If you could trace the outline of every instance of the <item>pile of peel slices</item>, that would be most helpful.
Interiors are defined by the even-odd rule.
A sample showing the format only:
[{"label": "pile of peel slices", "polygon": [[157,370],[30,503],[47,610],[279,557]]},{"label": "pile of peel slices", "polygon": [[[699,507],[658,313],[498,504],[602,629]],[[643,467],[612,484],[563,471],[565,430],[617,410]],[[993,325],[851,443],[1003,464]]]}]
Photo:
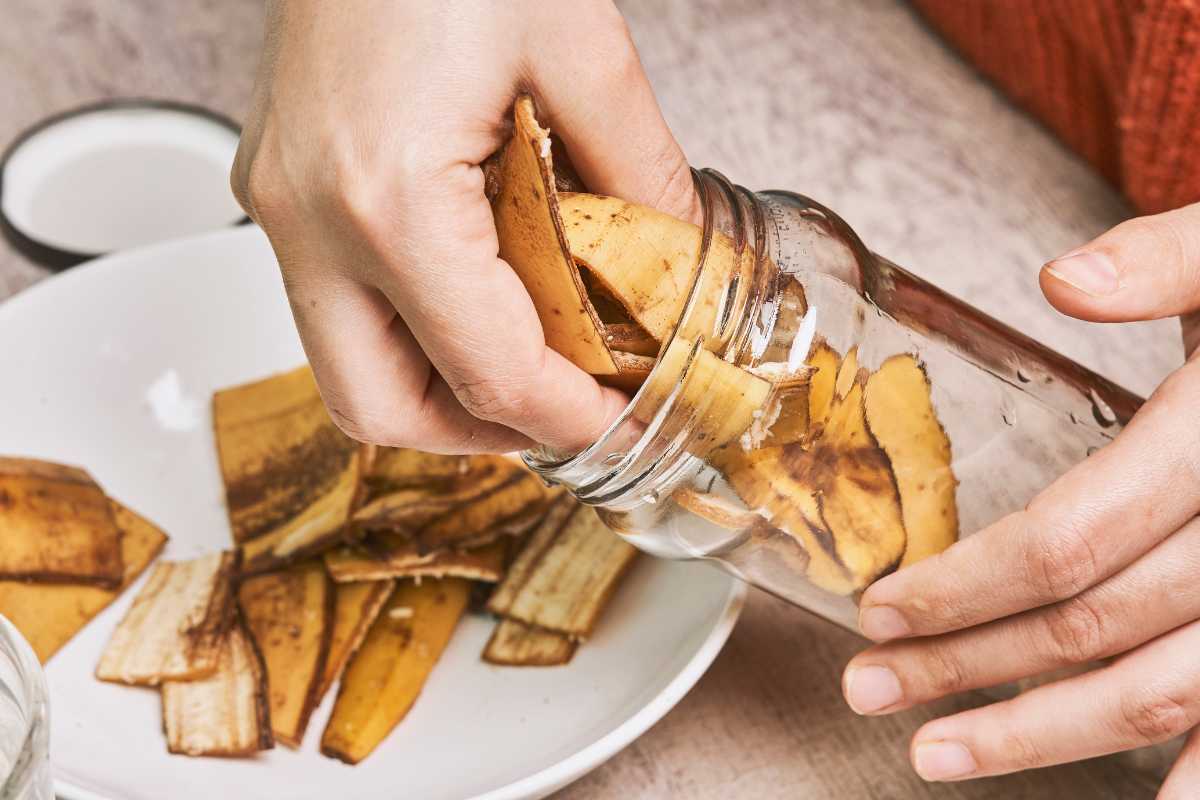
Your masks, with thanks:
[{"label": "pile of peel slices", "polygon": [[[155,564],[103,651],[95,673],[100,680],[159,690],[168,751],[193,756],[245,756],[280,744],[299,748],[312,711],[336,684],[333,711],[319,741],[322,754],[353,764],[365,759],[406,715],[465,613],[490,613],[498,620],[481,658],[503,666],[565,665],[592,632],[605,606],[635,558],[636,551],[607,529],[593,510],[546,486],[518,462],[501,456],[449,456],[360,445],[337,430],[322,402],[310,369],[304,368],[219,392],[213,398],[214,428],[233,541],[230,549]],[[105,496],[85,472],[44,462],[0,459],[0,613],[10,617],[45,660],[148,566],[167,540],[160,530]]]},{"label": "pile of peel slices", "polygon": [[[717,484],[679,488],[671,495],[675,506],[722,527],[750,532],[754,539],[780,549],[798,578],[840,595],[854,595],[884,574],[949,547],[959,536],[951,445],[932,402],[931,383],[915,354],[895,353],[870,370],[860,365],[857,346],[838,351],[818,334],[808,341],[779,324],[765,350],[752,356],[731,342],[727,315],[739,308],[763,272],[754,251],[715,231],[704,254],[702,229],[644,206],[584,192],[557,142],[536,120],[532,98],[523,95],[515,104],[513,137],[485,168],[502,256],[520,276],[538,311],[547,343],[603,383],[640,393],[633,404],[632,417],[648,425],[670,403],[672,417],[691,427],[686,450],[721,474]],[[790,320],[801,320],[809,309],[799,277],[775,271],[768,261],[775,300]],[[795,353],[796,339],[808,352]]]}]

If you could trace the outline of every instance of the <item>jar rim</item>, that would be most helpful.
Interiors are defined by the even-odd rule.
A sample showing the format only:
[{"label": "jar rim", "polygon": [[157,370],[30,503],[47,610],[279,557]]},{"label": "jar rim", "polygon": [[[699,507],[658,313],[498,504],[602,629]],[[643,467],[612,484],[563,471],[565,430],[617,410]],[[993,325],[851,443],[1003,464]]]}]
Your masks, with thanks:
[{"label": "jar rim", "polygon": [[[593,442],[577,452],[571,453],[540,445],[520,453],[527,466],[549,482],[566,484],[583,503],[606,504],[637,490],[646,480],[672,468],[667,462],[689,455],[681,444],[654,455],[645,452],[670,413],[676,395],[704,339],[689,343],[691,351],[681,364],[667,364],[661,356],[680,339],[699,303],[700,287],[710,275],[711,264],[709,256],[714,238],[725,233],[717,228],[717,219],[727,217],[735,256],[740,259],[748,247],[755,254],[757,274],[762,263],[769,260],[765,251],[767,222],[753,192],[736,185],[715,169],[691,169],[702,213],[699,257],[680,313],[669,335],[664,338],[657,358],[647,378],[607,429]],[[644,406],[649,387],[672,386],[672,391],[647,422],[638,421],[636,412]],[[717,318],[727,321],[741,312],[726,285]],[[638,461],[649,462],[648,469],[639,469]]]}]

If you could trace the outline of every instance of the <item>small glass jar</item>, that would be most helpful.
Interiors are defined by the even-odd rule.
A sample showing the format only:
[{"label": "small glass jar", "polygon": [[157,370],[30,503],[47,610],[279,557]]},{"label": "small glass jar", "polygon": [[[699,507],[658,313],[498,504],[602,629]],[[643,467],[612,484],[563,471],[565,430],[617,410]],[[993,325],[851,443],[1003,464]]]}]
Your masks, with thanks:
[{"label": "small glass jar", "polygon": [[611,528],[644,551],[669,558],[709,559],[741,578],[850,629],[857,626],[857,597],[873,580],[948,546],[1025,505],[1053,479],[1110,441],[1137,409],[1142,400],[868,251],[853,231],[834,213],[804,196],[783,191],[749,192],[709,169],[695,173],[704,216],[700,261],[687,302],[647,381],[609,431],[590,447],[569,457],[542,447],[524,454],[532,469],[597,508]]},{"label": "small glass jar", "polygon": [[0,615],[0,800],[54,800],[48,757],[48,704],[46,684],[41,666],[29,645],[9,621]]}]

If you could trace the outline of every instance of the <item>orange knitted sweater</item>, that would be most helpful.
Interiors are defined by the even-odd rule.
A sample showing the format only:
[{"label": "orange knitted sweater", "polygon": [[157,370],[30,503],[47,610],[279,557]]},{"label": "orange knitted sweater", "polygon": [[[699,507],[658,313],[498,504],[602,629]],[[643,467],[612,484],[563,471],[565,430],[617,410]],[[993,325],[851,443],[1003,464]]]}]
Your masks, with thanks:
[{"label": "orange knitted sweater", "polygon": [[1123,189],[1139,209],[1148,214],[1200,201],[1200,0],[912,0],[933,26],[961,50],[978,69]]}]

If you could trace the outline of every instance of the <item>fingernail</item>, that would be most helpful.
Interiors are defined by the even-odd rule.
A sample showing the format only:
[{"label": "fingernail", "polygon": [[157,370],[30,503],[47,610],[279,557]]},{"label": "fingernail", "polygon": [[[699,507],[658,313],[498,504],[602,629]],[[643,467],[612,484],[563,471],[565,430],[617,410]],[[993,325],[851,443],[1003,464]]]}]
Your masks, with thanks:
[{"label": "fingernail", "polygon": [[860,612],[859,627],[864,636],[876,641],[883,641],[902,637],[908,635],[911,629],[905,619],[896,609],[886,606],[872,606],[864,609]]},{"label": "fingernail", "polygon": [[870,714],[899,703],[903,696],[902,688],[898,679],[894,672],[886,667],[873,665],[853,668],[847,671],[845,693],[847,702],[857,714]]},{"label": "fingernail", "polygon": [[975,759],[967,747],[957,741],[936,741],[918,744],[914,750],[914,766],[919,776],[926,781],[940,781],[957,779],[971,775],[978,769]]},{"label": "fingernail", "polygon": [[1116,292],[1120,287],[1119,275],[1112,260],[1106,254],[1099,252],[1082,252],[1062,257],[1050,262],[1045,266],[1048,273],[1079,291],[1092,296],[1105,296]]}]

